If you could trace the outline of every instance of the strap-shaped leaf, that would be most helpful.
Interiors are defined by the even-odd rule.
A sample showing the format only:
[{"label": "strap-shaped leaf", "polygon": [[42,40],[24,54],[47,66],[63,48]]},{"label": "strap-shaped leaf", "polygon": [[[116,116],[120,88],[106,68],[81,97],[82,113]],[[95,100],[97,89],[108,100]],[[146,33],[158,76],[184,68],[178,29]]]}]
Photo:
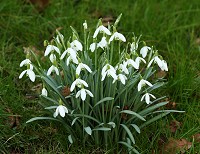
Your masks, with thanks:
[{"label": "strap-shaped leaf", "polygon": [[139,134],[141,132],[139,127],[135,124],[131,124],[131,125]]},{"label": "strap-shaped leaf", "polygon": [[97,102],[94,106],[95,108],[98,104],[99,105],[104,102],[107,101],[114,100],[114,98],[110,97],[106,97]]},{"label": "strap-shaped leaf", "polygon": [[69,142],[72,144],[73,143],[72,136],[70,134],[68,137]]},{"label": "strap-shaped leaf", "polygon": [[123,110],[119,113],[124,113],[136,116],[138,118],[144,121],[146,121],[142,116],[137,113],[130,110]]},{"label": "strap-shaped leaf", "polygon": [[48,106],[50,107],[45,107],[45,109],[54,109],[58,107],[59,106]]},{"label": "strap-shaped leaf", "polygon": [[125,130],[131,140],[134,145],[135,143],[135,141],[133,136],[130,130],[126,125],[122,124],[120,124]]},{"label": "strap-shaped leaf", "polygon": [[94,128],[93,130],[106,131],[110,131],[112,129],[110,128],[104,127],[100,127],[98,128]]},{"label": "strap-shaped leaf", "polygon": [[55,118],[49,117],[36,117],[32,118],[25,123],[29,123],[37,120],[52,120],[61,122],[61,121]]},{"label": "strap-shaped leaf", "polygon": [[136,154],[140,154],[134,147],[125,142],[121,141],[118,142],[118,143],[123,145],[127,147],[128,149],[132,149],[130,150],[136,153]]},{"label": "strap-shaped leaf", "polygon": [[75,117],[77,118],[74,118],[71,124],[72,127],[78,118],[79,120],[79,117]]},{"label": "strap-shaped leaf", "polygon": [[106,124],[113,126],[111,127],[115,128],[116,124],[114,122],[110,122]]}]

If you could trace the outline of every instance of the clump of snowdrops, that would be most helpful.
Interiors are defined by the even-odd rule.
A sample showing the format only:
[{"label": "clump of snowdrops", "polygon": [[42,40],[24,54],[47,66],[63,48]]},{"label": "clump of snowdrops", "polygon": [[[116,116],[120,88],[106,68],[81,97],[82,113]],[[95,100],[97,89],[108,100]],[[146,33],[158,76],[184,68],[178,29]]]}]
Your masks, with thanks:
[{"label": "clump of snowdrops", "polygon": [[[177,112],[170,110],[161,110],[161,107],[169,102],[160,102],[165,97],[159,97],[154,94],[155,89],[161,87],[164,83],[162,79],[155,79],[156,70],[168,71],[167,63],[155,49],[146,45],[138,38],[133,35],[129,42],[123,34],[117,31],[117,26],[121,16],[120,14],[113,26],[108,25],[107,29],[99,19],[95,32],[90,32],[86,20],[83,24],[83,38],[79,38],[79,36],[75,29],[71,27],[73,36],[66,38],[58,31],[56,36],[51,42],[45,41],[44,43],[46,47],[44,55],[49,62],[49,68],[43,68],[39,59],[32,51],[28,51],[26,59],[21,62],[20,67],[25,66],[28,68],[20,74],[19,78],[21,78],[26,74],[32,82],[39,79],[43,84],[43,88],[40,95],[44,100],[45,109],[50,111],[49,117],[35,117],[26,122],[28,123],[37,120],[53,120],[62,123],[68,135],[69,144],[73,144],[79,142],[95,144],[97,146],[115,147],[117,151],[121,145],[125,146],[128,152],[140,153],[136,149],[135,140],[142,128],[155,121],[172,112]],[[30,56],[36,59],[35,63],[31,63]]]}]

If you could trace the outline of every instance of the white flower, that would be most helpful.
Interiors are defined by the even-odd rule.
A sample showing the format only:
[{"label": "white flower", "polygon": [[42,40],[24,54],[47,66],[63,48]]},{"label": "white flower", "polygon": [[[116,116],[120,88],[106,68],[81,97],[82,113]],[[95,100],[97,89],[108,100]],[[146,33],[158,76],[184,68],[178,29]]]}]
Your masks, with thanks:
[{"label": "white flower", "polygon": [[43,87],[41,95],[46,96],[47,96],[48,93],[46,89],[44,88]]},{"label": "white flower", "polygon": [[114,67],[108,64],[106,64],[102,69],[101,75],[102,73],[102,77],[101,81],[103,81],[105,79],[106,75],[111,76],[113,76],[111,77],[115,80],[117,80],[116,69],[115,71]]},{"label": "white flower", "polygon": [[[124,86],[127,79],[127,77],[123,74],[118,74],[117,77],[118,80],[122,82],[123,85],[124,83]],[[115,81],[117,80],[113,80],[113,84]]]},{"label": "white flower", "polygon": [[147,93],[143,95],[141,99],[142,102],[145,97],[145,100],[147,104],[151,103],[150,98],[150,96],[155,99],[157,98],[153,95],[149,93]]},{"label": "white flower", "polygon": [[158,56],[155,56],[149,63],[147,67],[150,67],[153,62],[156,62],[158,66],[159,66],[162,71],[168,71],[168,69],[167,62],[165,60],[161,60]]},{"label": "white flower", "polygon": [[78,78],[78,79],[75,80],[72,84],[70,88],[71,93],[75,88],[75,86],[78,86],[80,88],[83,86],[88,87],[88,84],[83,80]]},{"label": "white flower", "polygon": [[138,43],[136,42],[132,42],[130,46],[131,46],[130,49],[131,52],[135,52],[138,48]]},{"label": "white flower", "polygon": [[102,25],[100,26],[96,29],[94,34],[93,37],[94,38],[96,38],[99,32],[101,33],[102,32],[108,35],[111,35],[110,31],[105,27]]},{"label": "white flower", "polygon": [[139,69],[139,65],[142,60],[146,65],[146,62],[143,58],[139,57],[138,56],[135,60],[135,61],[138,66]]},{"label": "white flower", "polygon": [[118,40],[122,40],[120,41],[126,42],[126,38],[124,37],[125,36],[120,33],[116,32],[110,37],[109,41],[109,45],[112,40],[113,42],[113,39]]},{"label": "white flower", "polygon": [[88,90],[83,88],[77,92],[76,97],[77,99],[80,95],[81,97],[81,98],[84,102],[86,98],[86,94],[90,95],[90,97],[94,97],[93,94]]},{"label": "white flower", "polygon": [[162,65],[161,70],[164,71],[168,71],[168,69],[167,62],[164,60],[162,60]]},{"label": "white flower", "polygon": [[126,61],[128,65],[130,65],[136,69],[140,69],[139,68],[138,62],[137,64],[134,60],[131,59],[129,59]]},{"label": "white flower", "polygon": [[141,48],[140,53],[144,59],[147,55],[147,53],[150,49],[151,51],[151,48],[147,46],[145,46]]},{"label": "white flower", "polygon": [[89,28],[87,26],[86,20],[83,24],[84,29],[85,29]]},{"label": "white flower", "polygon": [[76,69],[76,74],[79,75],[80,75],[81,70],[84,69],[86,69],[90,74],[92,72],[90,68],[85,64],[81,63],[79,63]]},{"label": "white flower", "polygon": [[117,64],[116,69],[117,69],[125,73],[125,74],[129,74],[129,72],[127,68],[127,62],[123,61],[123,64],[119,64],[119,67]]},{"label": "white flower", "polygon": [[89,48],[90,48],[91,52],[94,52],[95,51],[95,47],[98,45],[96,43],[92,43]]},{"label": "white flower", "polygon": [[67,58],[66,62],[67,66],[69,65],[70,61],[71,61],[76,64],[78,64],[78,59],[76,57],[72,57],[71,55]]},{"label": "white flower", "polygon": [[107,44],[106,37],[102,37],[101,41],[99,42],[97,46],[102,48],[103,50],[105,46],[106,47],[108,43]]},{"label": "white flower", "polygon": [[63,41],[64,40],[64,36],[63,35],[59,33],[60,34],[56,36],[56,40],[60,45],[62,40]]},{"label": "white flower", "polygon": [[31,66],[31,61],[28,59],[23,60],[20,64],[20,67],[22,67],[22,66],[30,64]]},{"label": "white flower", "polygon": [[57,67],[53,65],[48,69],[47,73],[48,77],[54,70],[58,76],[59,74],[59,72]]},{"label": "white flower", "polygon": [[55,54],[51,54],[50,57],[49,57],[51,62],[54,63],[55,60],[56,62],[56,55]]},{"label": "white flower", "polygon": [[65,113],[68,113],[68,109],[64,106],[63,105],[59,105],[56,109],[55,113],[54,114],[55,119],[58,115],[59,113],[61,117],[65,117]]},{"label": "white flower", "polygon": [[148,81],[143,79],[142,78],[138,84],[138,91],[140,91],[142,87],[146,85],[146,84],[150,86],[150,87],[154,86]]},{"label": "white flower", "polygon": [[66,63],[67,61],[67,66],[68,66],[70,61],[72,60],[74,63],[78,64],[77,54],[75,50],[71,48],[68,48],[68,49],[64,51],[60,58],[62,60],[68,52],[69,56],[69,58],[68,56]]},{"label": "white flower", "polygon": [[[25,70],[20,74],[19,79],[21,79],[24,75],[25,74],[29,77],[32,82],[36,81],[35,80],[35,74],[31,68],[26,70]],[[31,66],[32,66],[32,65],[31,64]]]},{"label": "white flower", "polygon": [[82,51],[83,47],[81,43],[77,40],[74,40],[74,41],[70,43],[72,49],[74,49],[76,51]]},{"label": "white flower", "polygon": [[52,45],[48,45],[46,48],[44,55],[45,56],[46,56],[52,51],[56,51],[59,55],[60,53],[60,51],[56,46]]}]

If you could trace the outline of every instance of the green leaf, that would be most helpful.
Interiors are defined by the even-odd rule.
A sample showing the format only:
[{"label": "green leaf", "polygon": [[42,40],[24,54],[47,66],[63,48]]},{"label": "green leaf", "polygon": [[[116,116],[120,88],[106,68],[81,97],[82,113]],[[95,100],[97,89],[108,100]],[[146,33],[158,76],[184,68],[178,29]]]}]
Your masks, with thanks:
[{"label": "green leaf", "polygon": [[79,40],[79,36],[76,30],[71,26],[70,27],[75,35],[76,35],[76,36]]},{"label": "green leaf", "polygon": [[94,106],[95,108],[98,104],[99,105],[104,102],[112,100],[114,100],[114,98],[110,97],[106,97],[97,102]]},{"label": "green leaf", "polygon": [[58,107],[59,106],[48,106],[50,107],[45,107],[45,109],[54,109]]},{"label": "green leaf", "polygon": [[138,113],[139,114],[143,116],[147,116],[145,115],[147,114],[162,106],[166,105],[168,102],[163,102],[156,104],[145,109]]},{"label": "green leaf", "polygon": [[92,131],[90,127],[89,126],[84,128],[87,133],[87,134],[91,135],[92,133]]},{"label": "green leaf", "polygon": [[68,137],[69,142],[72,144],[73,143],[72,136],[70,134]]},{"label": "green leaf", "polygon": [[139,133],[141,132],[139,127],[135,124],[131,124],[132,128],[133,126],[135,130]]},{"label": "green leaf", "polygon": [[140,154],[134,147],[125,142],[121,141],[118,142],[118,143],[123,145],[130,149],[132,151],[136,153],[136,154]]},{"label": "green leaf", "polygon": [[72,127],[76,121],[79,117],[75,117],[77,118],[74,118],[71,124]]},{"label": "green leaf", "polygon": [[106,131],[110,131],[112,129],[110,128],[104,127],[100,127],[98,128],[94,128],[93,130]]},{"label": "green leaf", "polygon": [[42,95],[40,96],[43,97],[48,100],[56,104],[58,104],[58,101],[55,100],[49,97]]},{"label": "green leaf", "polygon": [[84,117],[92,120],[98,123],[98,124],[102,123],[100,122],[96,119],[88,115],[80,114],[69,114],[69,116],[74,115],[72,116],[79,117]]},{"label": "green leaf", "polygon": [[147,121],[140,126],[140,129],[146,126],[155,121],[156,121],[169,114],[171,112],[167,112],[160,114]]},{"label": "green leaf", "polygon": [[128,110],[123,110],[119,113],[124,113],[136,116],[138,118],[144,121],[146,121],[142,116],[135,112]]},{"label": "green leaf", "polygon": [[121,18],[122,14],[122,12],[117,18],[114,24],[114,27],[118,27],[117,26]]},{"label": "green leaf", "polygon": [[32,118],[25,123],[29,123],[37,120],[52,120],[62,122],[60,120],[50,117],[34,117],[36,118]]},{"label": "green leaf", "polygon": [[120,124],[125,130],[131,140],[134,145],[135,143],[135,141],[133,136],[130,130],[126,125],[122,124]]}]

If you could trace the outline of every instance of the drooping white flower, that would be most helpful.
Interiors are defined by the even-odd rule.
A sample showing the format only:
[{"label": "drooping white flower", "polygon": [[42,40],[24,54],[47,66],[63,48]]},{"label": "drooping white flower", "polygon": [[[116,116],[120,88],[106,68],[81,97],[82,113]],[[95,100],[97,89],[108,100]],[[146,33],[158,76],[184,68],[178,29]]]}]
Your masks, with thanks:
[{"label": "drooping white flower", "polygon": [[41,95],[46,96],[47,98],[48,93],[46,89],[46,88],[43,87]]},{"label": "drooping white flower", "polygon": [[108,44],[106,40],[106,37],[102,37],[101,41],[99,42],[97,46],[102,48],[103,50],[105,46],[106,47]]},{"label": "drooping white flower", "polygon": [[162,60],[162,65],[161,70],[164,71],[168,71],[168,69],[167,62],[164,60]]},{"label": "drooping white flower", "polygon": [[56,51],[59,55],[60,53],[59,47],[58,49],[56,46],[52,45],[48,45],[46,48],[44,55],[45,56],[46,56],[52,51]]},{"label": "drooping white flower", "polygon": [[81,98],[84,102],[86,98],[86,94],[87,94],[91,97],[94,97],[92,93],[88,90],[83,88],[80,88],[82,89],[78,91],[76,95],[76,97],[77,99],[80,95],[81,97]]},{"label": "drooping white flower", "polygon": [[149,93],[147,93],[143,95],[141,99],[141,101],[143,101],[145,97],[145,101],[148,105],[149,104],[151,103],[150,98],[150,96],[155,99],[157,98],[153,95]]},{"label": "drooping white flower", "polygon": [[86,69],[90,74],[92,72],[90,68],[89,69],[89,65],[88,67],[87,65],[83,63],[79,63],[76,69],[76,74],[79,75],[80,75],[81,70],[84,69]]},{"label": "drooping white flower", "polygon": [[136,42],[132,42],[130,46],[131,46],[130,49],[131,52],[136,52],[136,51],[138,48],[138,43]]},{"label": "drooping white flower", "polygon": [[100,26],[96,29],[94,34],[93,37],[94,38],[96,38],[98,34],[99,33],[104,33],[108,35],[111,35],[111,33],[107,28],[102,25]]},{"label": "drooping white flower", "polygon": [[137,64],[134,60],[130,59],[126,59],[128,60],[126,61],[128,65],[130,65],[136,69],[140,69],[139,68],[138,62]]},{"label": "drooping white flower", "polygon": [[31,65],[31,61],[28,59],[23,60],[20,64],[20,68],[21,67],[25,65],[27,66],[28,64]]},{"label": "drooping white flower", "polygon": [[142,78],[138,84],[138,91],[140,91],[143,86],[147,85],[151,87],[154,86],[148,81],[143,79]]},{"label": "drooping white flower", "polygon": [[83,24],[84,29],[85,29],[89,28],[87,27],[87,23],[86,20]]},{"label": "drooping white flower", "polygon": [[75,50],[71,48],[68,48],[68,49],[64,51],[60,58],[61,60],[66,56],[67,52],[69,55],[66,62],[68,67],[70,61],[72,60],[75,64],[78,64],[77,54]]},{"label": "drooping white flower", "polygon": [[146,62],[143,58],[139,57],[138,56],[135,60],[135,61],[138,66],[139,69],[140,62],[143,61],[146,65]]},{"label": "drooping white flower", "polygon": [[74,49],[76,51],[82,51],[83,47],[81,43],[77,40],[74,40],[74,41],[70,43],[72,49]]},{"label": "drooping white flower", "polygon": [[119,40],[125,42],[126,42],[126,39],[123,34],[116,32],[110,37],[109,42],[110,45],[110,42],[114,40],[115,38],[115,40]]},{"label": "drooping white flower", "polygon": [[71,61],[76,64],[78,64],[78,59],[76,57],[72,57],[71,55],[67,58],[66,62],[67,66],[69,65],[70,61]]},{"label": "drooping white flower", "polygon": [[[122,82],[123,85],[124,83],[124,86],[127,79],[127,77],[123,74],[118,74],[117,77],[118,80]],[[117,80],[113,80],[113,84],[115,81]]]},{"label": "drooping white flower", "polygon": [[[35,74],[31,68],[26,70],[25,70],[20,74],[19,79],[21,79],[24,75],[25,74],[29,77],[32,82],[36,81],[35,80]],[[32,66],[31,64],[30,66]]]},{"label": "drooping white flower", "polygon": [[71,93],[75,88],[75,86],[79,87],[80,88],[83,86],[88,87],[88,84],[83,80],[79,78],[75,80],[72,84],[70,88]]},{"label": "drooping white flower", "polygon": [[147,46],[145,46],[141,48],[140,53],[144,59],[146,57],[149,50],[151,50],[151,48]]},{"label": "drooping white flower", "polygon": [[97,45],[96,43],[92,43],[89,48],[90,48],[91,52],[94,52]]},{"label": "drooping white flower", "polygon": [[117,65],[116,69],[117,69],[125,73],[125,74],[129,74],[129,72],[127,68],[127,62],[123,61],[123,63],[118,65],[120,66],[118,67]]},{"label": "drooping white flower", "polygon": [[65,117],[65,113],[68,113],[68,109],[64,106],[63,105],[59,105],[56,109],[56,110],[53,116],[56,118],[58,115],[59,113],[61,117]]},{"label": "drooping white flower", "polygon": [[61,43],[64,39],[64,37],[60,32],[59,35],[55,36],[57,37],[55,38],[58,43],[61,44]]},{"label": "drooping white flower", "polygon": [[56,60],[56,55],[55,54],[51,54],[50,57],[49,57],[51,62],[54,63]]},{"label": "drooping white flower", "polygon": [[48,69],[47,73],[48,77],[54,70],[58,76],[59,74],[59,72],[57,67],[53,65]]},{"label": "drooping white flower", "polygon": [[161,60],[158,56],[154,56],[156,57],[152,58],[147,67],[150,67],[153,62],[157,63],[158,67],[159,66],[162,71],[168,71],[168,69],[167,62],[165,60]]},{"label": "drooping white flower", "polygon": [[110,76],[115,80],[117,80],[116,69],[115,71],[114,67],[108,64],[106,64],[102,69],[101,75],[102,73],[102,77],[101,81],[103,81],[105,79],[106,75],[109,76]]}]

